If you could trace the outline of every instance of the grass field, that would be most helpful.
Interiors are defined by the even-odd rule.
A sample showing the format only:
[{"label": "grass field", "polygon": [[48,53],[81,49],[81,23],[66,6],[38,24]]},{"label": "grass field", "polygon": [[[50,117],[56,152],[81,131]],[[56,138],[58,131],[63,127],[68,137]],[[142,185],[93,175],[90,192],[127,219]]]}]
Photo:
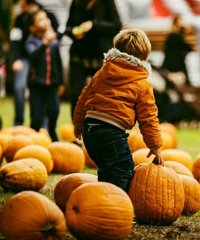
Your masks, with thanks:
[{"label": "grass field", "polygon": [[[200,211],[193,216],[187,217],[181,216],[177,221],[170,226],[163,226],[141,225],[137,224],[133,225],[132,229],[126,240],[131,239],[147,239],[145,240],[154,239],[200,239]],[[189,152],[194,159],[196,155],[200,153],[200,129],[178,129],[178,141],[179,143],[178,148]],[[14,114],[13,101],[11,97],[0,98],[0,115],[3,121],[3,128],[7,127],[12,126],[13,122]],[[48,182],[40,192],[49,198],[53,200],[53,191],[56,184],[63,176],[62,174],[50,174],[48,178]],[[60,113],[57,125],[57,132],[59,133],[60,126],[64,123],[71,123],[70,110],[70,104],[66,102],[61,102]],[[4,204],[13,194],[12,192],[5,193],[1,188],[0,191],[0,210]],[[29,126],[30,119],[29,118],[29,106],[27,101],[26,103],[25,116],[25,120],[24,125]],[[82,171],[83,172],[91,173],[96,174],[96,170],[84,167]],[[67,240],[76,240],[68,231],[64,239]],[[1,235],[0,235],[0,239],[4,239]],[[5,165],[5,159],[3,163]]]}]

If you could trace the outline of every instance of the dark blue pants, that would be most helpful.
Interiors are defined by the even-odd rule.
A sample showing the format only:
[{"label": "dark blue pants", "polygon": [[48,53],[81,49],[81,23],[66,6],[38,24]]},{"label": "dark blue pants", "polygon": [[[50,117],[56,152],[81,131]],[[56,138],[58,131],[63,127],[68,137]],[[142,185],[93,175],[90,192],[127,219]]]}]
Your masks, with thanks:
[{"label": "dark blue pants", "polygon": [[31,122],[30,126],[37,131],[42,127],[43,120],[44,116],[44,114],[46,114],[48,118],[48,127],[49,133],[52,139],[52,141],[58,141],[58,138],[56,132],[56,126],[57,120],[59,113],[59,98],[57,94],[57,88],[55,87],[39,86],[31,86],[30,89],[30,96],[29,98],[30,104]]},{"label": "dark blue pants", "polygon": [[99,125],[92,126],[84,123],[83,137],[84,143],[88,153],[91,159],[95,162],[98,167],[98,181],[103,181],[112,183],[123,189],[124,191],[128,192],[129,185],[132,178],[133,177],[134,163],[132,156],[131,151],[128,144],[127,137],[130,135],[124,132],[124,131],[114,127],[110,127]]}]

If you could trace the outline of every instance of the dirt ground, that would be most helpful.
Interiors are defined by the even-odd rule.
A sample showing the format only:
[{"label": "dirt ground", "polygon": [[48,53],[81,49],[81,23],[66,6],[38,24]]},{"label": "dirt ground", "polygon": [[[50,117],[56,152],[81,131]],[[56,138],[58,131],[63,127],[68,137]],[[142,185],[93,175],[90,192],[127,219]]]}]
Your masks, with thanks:
[{"label": "dirt ground", "polygon": [[[163,240],[167,239],[188,240],[200,240],[200,212],[198,212],[198,213],[194,215],[189,217],[189,216],[186,217],[182,216],[175,222],[171,225],[167,226],[147,225],[133,224],[132,228],[129,234],[124,240],[129,240],[133,239],[140,240],[158,240],[162,239]],[[65,237],[64,240],[77,240],[68,232]]]}]

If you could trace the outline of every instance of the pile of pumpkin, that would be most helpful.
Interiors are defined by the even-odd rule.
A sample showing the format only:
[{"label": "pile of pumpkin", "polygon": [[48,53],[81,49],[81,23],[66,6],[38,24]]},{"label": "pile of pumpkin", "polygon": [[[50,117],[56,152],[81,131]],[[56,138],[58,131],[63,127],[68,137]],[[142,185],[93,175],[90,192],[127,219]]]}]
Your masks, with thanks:
[{"label": "pile of pumpkin", "polygon": [[[24,134],[13,133],[14,128],[0,132],[0,145],[8,163],[0,169],[0,186],[5,189],[10,189],[19,192],[9,199],[2,208],[0,221],[2,234],[7,240],[14,239],[28,240],[33,239],[63,239],[66,233],[66,227],[77,239],[100,240],[108,239],[122,240],[130,233],[134,216],[138,222],[149,224],[159,224],[168,225],[176,221],[181,214],[190,215],[195,214],[200,208],[200,156],[196,157],[194,163],[189,153],[177,149],[177,137],[175,129],[171,126],[166,125],[174,129],[173,133],[167,130],[170,134],[174,134],[169,142],[173,141],[174,147],[167,148],[163,147],[162,154],[165,161],[165,167],[152,163],[152,159],[146,159],[148,149],[144,146],[133,151],[133,156],[135,163],[134,175],[130,185],[128,194],[113,184],[98,181],[95,175],[83,173],[74,173],[80,171],[82,167],[77,169],[75,165],[83,166],[85,157],[82,149],[73,143],[59,142],[51,143],[48,133],[43,130],[37,133],[28,128],[26,130],[30,133]],[[60,179],[54,190],[54,197],[55,203],[36,191],[40,190],[47,181],[47,176],[52,171],[68,174]],[[33,137],[39,134],[46,140],[34,142]],[[131,139],[137,131],[130,132],[129,144],[131,149]],[[48,145],[43,146],[46,141],[50,141]],[[4,145],[5,134],[9,140],[5,140]]]}]

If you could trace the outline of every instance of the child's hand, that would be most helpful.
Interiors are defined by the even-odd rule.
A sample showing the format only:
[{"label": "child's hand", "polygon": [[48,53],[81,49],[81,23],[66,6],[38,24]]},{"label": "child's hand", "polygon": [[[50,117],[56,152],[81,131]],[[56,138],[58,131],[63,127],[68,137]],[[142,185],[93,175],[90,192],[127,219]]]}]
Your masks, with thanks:
[{"label": "child's hand", "polygon": [[24,66],[23,62],[19,59],[15,61],[14,62],[12,65],[12,69],[14,72],[18,72],[22,71],[22,70]]},{"label": "child's hand", "polygon": [[84,36],[83,28],[80,26],[82,25],[78,26],[77,26],[72,29],[72,33],[74,37],[78,40],[82,39]]},{"label": "child's hand", "polygon": [[147,156],[148,159],[153,153],[157,158],[158,160],[158,164],[164,166],[164,161],[161,154],[160,149],[156,149],[158,150],[150,150]]},{"label": "child's hand", "polygon": [[74,133],[75,137],[79,139],[80,141],[82,139],[82,135],[83,129],[82,127],[78,127],[74,125]]},{"label": "child's hand", "polygon": [[84,34],[85,33],[91,30],[93,26],[93,22],[89,20],[90,21],[83,22],[81,25],[83,29]]},{"label": "child's hand", "polygon": [[49,45],[50,42],[57,37],[57,34],[52,30],[47,30],[43,37],[43,42],[45,45]]},{"label": "child's hand", "polygon": [[58,88],[57,93],[59,97],[63,95],[65,89],[64,85],[59,85]]}]

